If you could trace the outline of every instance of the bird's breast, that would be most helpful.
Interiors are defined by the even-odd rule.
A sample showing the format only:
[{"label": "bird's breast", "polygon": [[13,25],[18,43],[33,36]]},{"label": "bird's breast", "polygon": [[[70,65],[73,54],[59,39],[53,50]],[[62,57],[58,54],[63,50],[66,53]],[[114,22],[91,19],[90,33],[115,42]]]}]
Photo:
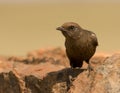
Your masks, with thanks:
[{"label": "bird's breast", "polygon": [[75,40],[71,41],[73,40],[70,41],[68,40],[67,39],[65,43],[67,55],[77,58],[81,58],[85,59],[86,57],[86,59],[90,57],[94,54],[95,50],[95,49],[89,40],[87,39],[84,40],[83,38],[83,40],[81,39],[77,40],[73,41]]}]

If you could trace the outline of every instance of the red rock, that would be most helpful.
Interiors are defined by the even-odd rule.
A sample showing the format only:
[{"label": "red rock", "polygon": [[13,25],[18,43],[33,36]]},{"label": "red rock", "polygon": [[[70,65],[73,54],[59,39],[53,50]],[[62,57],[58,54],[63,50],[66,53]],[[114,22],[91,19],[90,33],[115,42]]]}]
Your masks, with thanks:
[{"label": "red rock", "polygon": [[87,66],[86,62],[81,69],[71,69],[69,66],[69,62],[67,58],[63,49],[57,48],[53,49],[51,48],[49,49],[44,49],[28,53],[28,55],[24,57],[12,57],[8,58],[2,57],[0,59],[0,93],[120,93],[120,55],[119,53],[113,54],[109,54],[99,53],[94,56],[90,61],[93,71],[91,71],[89,77],[88,75],[88,71],[86,70]]}]

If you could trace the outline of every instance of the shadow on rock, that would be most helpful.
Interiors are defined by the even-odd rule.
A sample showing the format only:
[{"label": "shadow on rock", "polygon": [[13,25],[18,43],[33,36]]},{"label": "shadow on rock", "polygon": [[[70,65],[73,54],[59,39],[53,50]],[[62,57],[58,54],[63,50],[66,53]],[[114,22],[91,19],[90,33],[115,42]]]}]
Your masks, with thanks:
[{"label": "shadow on rock", "polygon": [[31,93],[67,93],[68,88],[69,89],[71,82],[70,78],[71,79],[69,76],[73,77],[72,78],[72,79],[76,77],[86,69],[78,69],[64,68],[66,69],[61,69],[63,70],[48,73],[48,75],[42,79],[42,80],[34,76],[30,75],[31,76],[26,76],[25,79],[27,89],[28,87],[31,91]]}]

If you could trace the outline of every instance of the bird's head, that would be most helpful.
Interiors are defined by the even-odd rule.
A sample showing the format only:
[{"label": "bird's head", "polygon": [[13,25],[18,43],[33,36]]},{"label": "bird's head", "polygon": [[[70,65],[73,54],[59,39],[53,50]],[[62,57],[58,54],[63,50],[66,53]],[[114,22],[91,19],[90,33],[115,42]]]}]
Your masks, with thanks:
[{"label": "bird's head", "polygon": [[73,38],[74,39],[79,37],[79,33],[80,33],[82,29],[77,23],[72,22],[69,22],[65,23],[61,26],[57,28],[56,29],[62,32],[63,35],[67,38]]}]

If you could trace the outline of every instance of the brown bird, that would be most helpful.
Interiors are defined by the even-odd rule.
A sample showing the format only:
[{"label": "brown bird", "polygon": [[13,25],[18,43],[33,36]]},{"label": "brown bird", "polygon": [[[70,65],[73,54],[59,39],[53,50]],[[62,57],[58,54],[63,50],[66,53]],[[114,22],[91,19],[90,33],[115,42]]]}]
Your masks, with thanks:
[{"label": "brown bird", "polygon": [[65,23],[60,27],[57,28],[57,30],[60,30],[65,37],[65,41],[66,53],[68,57],[70,62],[70,66],[73,68],[80,67],[82,67],[83,63],[83,61],[86,61],[88,64],[88,69],[90,72],[91,68],[89,64],[89,61],[90,59],[94,54],[96,50],[97,45],[98,47],[98,43],[97,39],[96,34],[90,31],[84,29],[80,27],[77,23],[72,22],[68,22],[66,23]]}]

